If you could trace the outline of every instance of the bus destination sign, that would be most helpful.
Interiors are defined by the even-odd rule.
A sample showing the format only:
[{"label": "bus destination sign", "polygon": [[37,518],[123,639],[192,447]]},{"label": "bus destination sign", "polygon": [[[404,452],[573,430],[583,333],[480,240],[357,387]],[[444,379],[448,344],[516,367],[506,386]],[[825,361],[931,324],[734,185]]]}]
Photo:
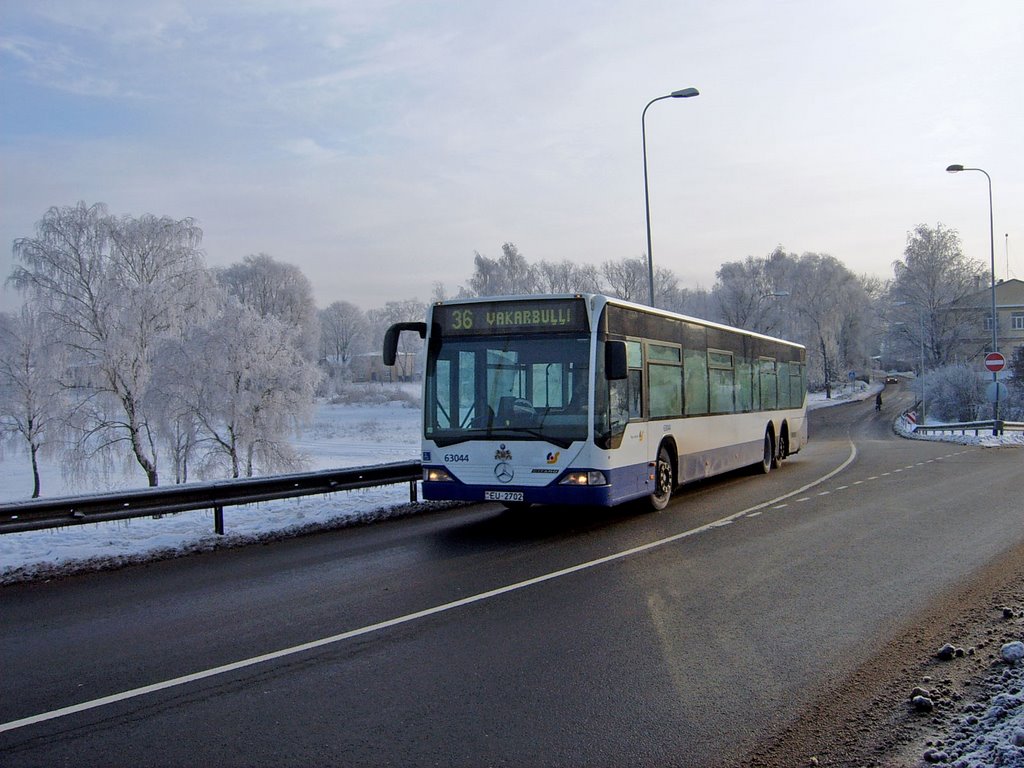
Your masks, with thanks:
[{"label": "bus destination sign", "polygon": [[436,307],[434,311],[434,322],[439,323],[444,335],[457,335],[552,332],[584,332],[588,331],[585,307],[583,299],[536,299],[538,300],[504,301],[443,305]]}]

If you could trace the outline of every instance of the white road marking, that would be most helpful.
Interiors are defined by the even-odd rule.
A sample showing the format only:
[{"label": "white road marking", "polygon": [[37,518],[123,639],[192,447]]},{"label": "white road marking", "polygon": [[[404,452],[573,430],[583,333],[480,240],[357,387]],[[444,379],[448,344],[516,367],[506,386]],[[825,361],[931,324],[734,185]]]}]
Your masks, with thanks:
[{"label": "white road marking", "polygon": [[243,669],[355,638],[514,592],[661,547],[729,524],[737,519],[779,503],[831,479],[851,464],[857,456],[856,446],[850,441],[850,454],[844,462],[820,478],[794,491],[696,528],[586,562],[509,585],[342,633],[178,677],[0,724],[0,733],[94,709]]}]

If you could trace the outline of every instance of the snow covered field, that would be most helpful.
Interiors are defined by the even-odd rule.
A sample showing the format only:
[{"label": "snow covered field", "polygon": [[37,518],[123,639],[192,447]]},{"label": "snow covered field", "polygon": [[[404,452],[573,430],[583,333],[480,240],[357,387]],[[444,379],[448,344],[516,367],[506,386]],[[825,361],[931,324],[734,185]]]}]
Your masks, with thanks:
[{"label": "snow covered field", "polygon": [[[240,544],[318,527],[332,527],[366,519],[411,513],[408,484],[225,508],[225,537],[214,535],[212,511],[187,512],[155,519],[143,518],[0,536],[0,584],[34,578],[57,576],[74,571],[104,568],[147,559]],[[308,470],[350,467],[419,459],[420,411],[403,400],[379,405],[319,405],[312,423],[294,443],[309,458]],[[141,474],[94,482],[88,487],[70,485],[55,462],[46,462],[42,469],[43,496],[47,498],[144,486]],[[0,502],[28,499],[31,492],[31,472],[24,455],[8,453],[0,463]]]}]

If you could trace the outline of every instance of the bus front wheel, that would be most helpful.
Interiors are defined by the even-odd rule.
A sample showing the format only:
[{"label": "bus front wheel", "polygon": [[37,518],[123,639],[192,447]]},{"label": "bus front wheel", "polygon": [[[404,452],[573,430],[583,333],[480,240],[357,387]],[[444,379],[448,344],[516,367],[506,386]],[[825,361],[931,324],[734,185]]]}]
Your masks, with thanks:
[{"label": "bus front wheel", "polygon": [[669,452],[666,446],[662,445],[659,449],[654,471],[655,490],[649,497],[649,504],[656,511],[662,510],[668,505],[674,485],[674,474]]}]

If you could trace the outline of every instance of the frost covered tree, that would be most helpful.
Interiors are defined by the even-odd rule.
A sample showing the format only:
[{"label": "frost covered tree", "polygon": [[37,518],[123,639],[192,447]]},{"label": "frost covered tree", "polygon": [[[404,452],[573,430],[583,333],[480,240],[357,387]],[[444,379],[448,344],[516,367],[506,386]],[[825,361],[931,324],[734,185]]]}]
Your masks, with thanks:
[{"label": "frost covered tree", "polygon": [[567,259],[560,262],[539,261],[535,266],[538,292],[548,294],[593,293],[600,293],[600,280],[598,272],[595,266],[588,264],[579,264]]},{"label": "frost covered tree", "polygon": [[1000,401],[1000,417],[1005,420],[1016,421],[1024,421],[1024,345],[1017,347],[1008,361],[1007,398]]},{"label": "frost covered tree", "polygon": [[726,324],[772,335],[785,335],[793,329],[784,327],[788,304],[785,300],[790,294],[788,276],[795,266],[796,260],[778,247],[767,257],[748,256],[743,262],[728,262],[722,265],[716,273],[716,282],[712,290],[712,299],[718,315]]},{"label": "frost covered tree", "polygon": [[353,355],[363,350],[366,345],[369,328],[365,313],[358,307],[348,301],[337,301],[319,311],[320,329],[320,357],[343,366],[349,363]]},{"label": "frost covered tree", "polygon": [[629,301],[646,304],[648,300],[649,286],[649,275],[647,262],[645,257],[605,261],[601,267],[601,274],[604,284],[604,290],[611,295]]},{"label": "frost covered tree", "polygon": [[70,457],[73,466],[83,468],[97,456],[108,455],[124,444],[152,487],[159,483],[159,452],[151,400],[148,396],[156,351],[164,338],[179,334],[204,311],[210,280],[199,248],[202,234],[193,219],[176,220],[152,215],[113,217],[102,203],[89,206],[83,202],[73,207],[51,208],[37,225],[35,237],[15,240],[14,256],[22,264],[14,269],[9,281],[49,320],[64,343],[68,355],[66,385],[75,402],[68,421],[77,436]]},{"label": "frost covered tree", "polygon": [[256,473],[296,470],[302,463],[289,439],[312,412],[314,391],[320,375],[314,363],[301,354],[297,328],[273,316],[260,316],[254,308],[226,297],[220,310],[207,324],[194,328],[180,340],[169,343],[162,353],[169,364],[163,367],[158,385],[177,421],[164,425],[179,430],[188,445],[182,456],[196,464],[200,476],[249,477]]},{"label": "frost covered tree", "polygon": [[0,437],[20,443],[25,450],[31,465],[33,480],[32,498],[40,497],[39,456],[51,452],[60,434],[66,411],[64,392],[58,379],[64,356],[62,347],[46,319],[33,307],[26,305],[18,314],[0,314]]},{"label": "frost covered tree", "polygon": [[311,283],[298,266],[281,262],[264,253],[246,256],[242,262],[216,272],[218,280],[228,292],[242,303],[252,308],[262,317],[272,316],[299,329],[298,339],[303,353],[312,359],[318,350],[320,326]]},{"label": "frost covered tree", "polygon": [[968,422],[977,419],[979,411],[986,403],[984,393],[985,382],[972,367],[962,364],[954,364],[930,371],[923,377],[923,385],[927,392],[927,403],[929,414],[939,420],[947,422]]},{"label": "frost covered tree", "polygon": [[964,342],[976,335],[981,310],[964,301],[980,288],[986,269],[981,263],[967,257],[963,252],[958,232],[939,224],[934,228],[921,224],[909,233],[903,258],[893,263],[894,275],[887,314],[906,357],[914,359],[923,345],[926,367],[943,366],[953,363],[962,352]]},{"label": "frost covered tree", "polygon": [[[645,255],[640,257],[606,261],[601,265],[600,274],[602,279],[601,292],[619,298],[641,304],[649,304],[649,266]],[[666,309],[674,309],[686,301],[686,293],[679,288],[677,277],[670,269],[656,265],[654,272],[655,306]]]},{"label": "frost covered tree", "polygon": [[[374,309],[367,312],[371,329],[373,350],[382,350],[384,336],[388,328],[394,323],[403,322],[421,321],[425,319],[427,306],[417,299],[389,302],[382,308]],[[423,342],[415,333],[402,333],[398,340],[398,356],[396,360],[396,375],[401,379],[410,379],[414,373],[414,361],[423,351]]]},{"label": "frost covered tree", "polygon": [[863,330],[859,318],[868,308],[868,297],[859,279],[834,257],[822,254],[805,253],[796,262],[789,278],[790,292],[789,304],[802,328],[800,332],[808,349],[808,369],[818,368],[827,397],[831,397],[832,382],[839,380],[843,366],[862,367],[865,361],[850,358],[851,350],[864,348],[856,336]]},{"label": "frost covered tree", "polygon": [[369,343],[369,324],[365,314],[361,309],[347,301],[336,301],[326,308],[319,311],[320,331],[320,347],[319,362],[326,374],[321,390],[317,394],[331,396],[340,390],[342,382],[348,378],[349,369],[353,356],[366,350]]},{"label": "frost covered tree", "polygon": [[463,293],[473,296],[524,295],[538,293],[538,277],[535,268],[530,264],[513,243],[507,242],[502,245],[502,255],[493,260],[477,252],[474,257],[474,273]]},{"label": "frost covered tree", "polygon": [[1016,348],[1009,361],[1008,368],[1008,373],[1010,374],[1009,383],[1010,387],[1020,390],[1024,394],[1024,344]]}]

